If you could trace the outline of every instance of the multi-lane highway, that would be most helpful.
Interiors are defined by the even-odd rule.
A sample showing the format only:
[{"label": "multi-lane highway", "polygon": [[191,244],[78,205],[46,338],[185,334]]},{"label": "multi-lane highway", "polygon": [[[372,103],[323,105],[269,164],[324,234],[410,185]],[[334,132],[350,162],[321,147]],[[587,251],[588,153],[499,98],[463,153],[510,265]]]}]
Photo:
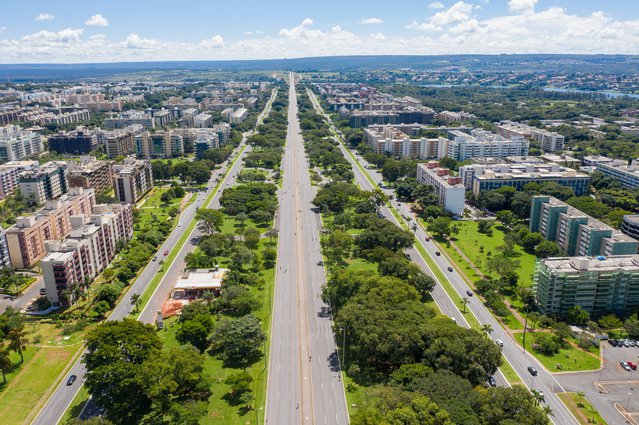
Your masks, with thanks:
[{"label": "multi-lane highway", "polygon": [[267,394],[266,424],[348,424],[348,414],[331,320],[327,307],[319,296],[325,277],[319,241],[320,216],[313,212],[312,200],[315,194],[315,188],[311,186],[298,119],[297,97],[293,74],[290,81],[287,140],[282,164],[283,170],[283,187],[279,194],[280,204],[279,222],[278,259],[272,321],[270,359]]},{"label": "multi-lane highway", "polygon": [[[160,265],[159,260],[150,262],[140,274],[126,294],[111,313],[107,320],[120,320],[128,316],[133,309],[131,298],[133,294],[142,294],[162,267],[168,268],[159,284],[139,316],[139,320],[148,323],[154,323],[157,312],[167,298],[177,278],[184,270],[186,255],[194,250],[200,235],[196,226],[190,234],[187,241],[181,248],[171,264]],[[213,172],[205,191],[197,193],[197,199],[182,211],[178,219],[178,223],[157,252],[158,259],[164,258],[163,253],[174,249],[185,230],[195,218],[196,209],[203,207],[215,208],[219,207],[219,198],[224,189],[232,186],[242,166],[242,157],[232,163],[233,158],[239,154],[243,156],[249,148],[243,151],[247,138],[253,134],[254,129],[243,134],[242,140],[240,145],[223,167]],[[83,384],[86,371],[80,357],[71,367],[66,376],[76,375],[77,379],[75,384],[71,386],[66,386],[66,379],[62,380],[32,423],[34,425],[50,425],[57,424]],[[268,113],[278,91],[273,90],[272,95],[257,121],[258,125]],[[217,179],[223,179],[222,183],[216,191],[208,205],[203,205],[204,202],[215,189]],[[226,172],[231,163],[231,169]]]},{"label": "multi-lane highway", "polygon": [[[544,391],[546,405],[550,407],[552,412],[551,420],[557,425],[578,425],[577,421],[569,410],[557,396],[556,393],[565,391],[552,374],[547,371],[533,356],[523,351],[497,321],[477,297],[468,297],[470,301],[467,308],[477,319],[482,324],[491,324],[493,331],[490,337],[504,341],[502,352],[504,356],[528,388]],[[426,235],[422,228],[418,227],[415,233],[416,243],[422,246],[460,296],[466,297],[466,291],[471,289],[460,275],[455,271],[449,273],[448,268],[453,266],[445,256],[435,254],[438,249],[432,240],[426,240]],[[442,287],[438,284],[433,292],[433,297],[443,313],[455,318],[458,324],[466,321],[460,321],[461,315],[458,308]],[[351,162],[356,179],[361,186],[370,190],[372,186],[350,155],[346,152],[346,148],[341,144],[344,155]],[[314,106],[325,118],[336,134],[338,131],[332,123],[329,116],[324,112],[315,95],[309,89],[308,94]],[[394,202],[390,208],[395,208],[403,217],[414,217],[408,204]],[[424,259],[414,247],[407,251],[413,260],[423,267],[428,267]],[[366,172],[378,186],[382,181],[381,174],[371,169]],[[382,211],[390,220],[398,224],[388,207],[383,207]],[[538,376],[532,377],[527,370],[528,366],[534,366],[538,371]],[[357,160],[366,167],[370,166],[358,155]],[[386,195],[392,195],[392,190],[384,189]],[[504,382],[503,377],[498,377],[498,381]]]}]

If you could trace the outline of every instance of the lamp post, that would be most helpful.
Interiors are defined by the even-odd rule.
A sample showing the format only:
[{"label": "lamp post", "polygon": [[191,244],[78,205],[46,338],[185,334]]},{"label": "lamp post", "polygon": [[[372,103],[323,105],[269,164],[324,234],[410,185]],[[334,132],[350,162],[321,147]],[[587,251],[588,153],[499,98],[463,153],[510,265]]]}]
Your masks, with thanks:
[{"label": "lamp post", "polygon": [[345,335],[346,329],[344,328],[340,328],[340,332],[341,330],[343,334],[343,338],[342,357],[342,368],[346,367],[345,366],[345,357],[346,353],[345,348]]},{"label": "lamp post", "polygon": [[526,314],[525,319],[523,336],[522,341],[523,351],[525,355],[526,349],[526,339],[527,323],[529,310],[529,306],[527,304],[526,309]]}]

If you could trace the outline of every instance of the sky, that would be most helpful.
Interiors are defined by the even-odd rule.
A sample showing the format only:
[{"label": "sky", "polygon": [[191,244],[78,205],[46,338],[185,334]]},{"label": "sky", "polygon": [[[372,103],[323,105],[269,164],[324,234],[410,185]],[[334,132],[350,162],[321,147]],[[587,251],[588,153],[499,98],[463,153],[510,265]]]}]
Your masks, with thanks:
[{"label": "sky", "polygon": [[275,0],[242,0],[238,1],[202,0],[175,1],[161,0],[4,0],[0,13],[0,63],[78,63],[136,61],[263,59],[340,55],[414,54],[422,55],[445,54],[559,53],[588,54],[639,54],[639,0],[320,0]]}]

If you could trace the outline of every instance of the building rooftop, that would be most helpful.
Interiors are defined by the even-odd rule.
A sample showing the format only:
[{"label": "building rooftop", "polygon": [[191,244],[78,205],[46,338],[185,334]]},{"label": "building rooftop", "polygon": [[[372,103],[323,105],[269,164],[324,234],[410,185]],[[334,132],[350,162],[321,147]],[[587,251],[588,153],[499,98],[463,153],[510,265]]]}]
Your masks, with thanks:
[{"label": "building rooftop", "polygon": [[622,271],[639,272],[639,255],[621,255],[617,256],[611,256],[607,257],[603,256],[591,257],[565,257],[547,258],[540,261],[555,272],[570,272],[594,270],[599,271],[611,271],[615,272]]},{"label": "building rooftop", "polygon": [[211,269],[193,269],[187,270],[177,282],[174,289],[199,289],[214,288],[218,289],[221,288],[223,279],[229,271],[228,269],[220,268],[215,268]]}]

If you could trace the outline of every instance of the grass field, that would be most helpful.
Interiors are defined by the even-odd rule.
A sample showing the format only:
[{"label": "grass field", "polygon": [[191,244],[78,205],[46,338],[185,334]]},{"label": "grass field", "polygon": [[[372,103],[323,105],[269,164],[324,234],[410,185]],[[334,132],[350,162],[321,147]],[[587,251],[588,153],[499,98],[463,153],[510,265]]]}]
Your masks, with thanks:
[{"label": "grass field", "polygon": [[[526,336],[526,349],[536,357],[543,365],[547,369],[551,372],[584,371],[595,370],[600,367],[600,361],[598,357],[594,357],[592,352],[587,352],[579,348],[570,346],[569,348],[561,349],[559,353],[550,356],[538,352],[532,349],[532,344],[534,340],[535,332],[528,332]],[[519,344],[523,346],[523,332],[513,334]],[[556,366],[561,364],[561,369]]]},{"label": "grass field", "polygon": [[[488,257],[497,253],[497,247],[503,244],[505,234],[500,228],[500,226],[493,226],[492,230],[493,232],[492,236],[477,232],[477,222],[471,221],[458,221],[454,223],[456,224],[460,232],[451,239],[453,243],[459,247],[464,253],[485,275],[489,275],[486,261]],[[515,259],[520,262],[520,266],[517,271],[520,286],[528,287],[532,285],[532,278],[536,261],[536,257],[523,251],[520,246],[516,246],[515,251],[517,255]],[[455,250],[451,247],[445,247],[446,251],[450,253]]]},{"label": "grass field", "polygon": [[573,414],[580,424],[585,425],[607,425],[607,423],[588,401],[585,397],[579,397],[578,393],[567,392],[563,393],[558,393],[558,396]]},{"label": "grass field", "polygon": [[62,336],[62,329],[58,328],[51,324],[44,323],[34,326],[27,325],[28,337],[30,341],[41,341],[37,344],[28,345],[24,353],[24,363],[20,364],[20,358],[18,354],[12,353],[11,358],[15,366],[14,370],[7,374],[7,384],[1,386],[0,399],[0,423],[17,424],[29,423],[46,401],[48,395],[62,378],[61,374],[78,354],[82,347],[82,332],[77,333],[68,337]]}]

